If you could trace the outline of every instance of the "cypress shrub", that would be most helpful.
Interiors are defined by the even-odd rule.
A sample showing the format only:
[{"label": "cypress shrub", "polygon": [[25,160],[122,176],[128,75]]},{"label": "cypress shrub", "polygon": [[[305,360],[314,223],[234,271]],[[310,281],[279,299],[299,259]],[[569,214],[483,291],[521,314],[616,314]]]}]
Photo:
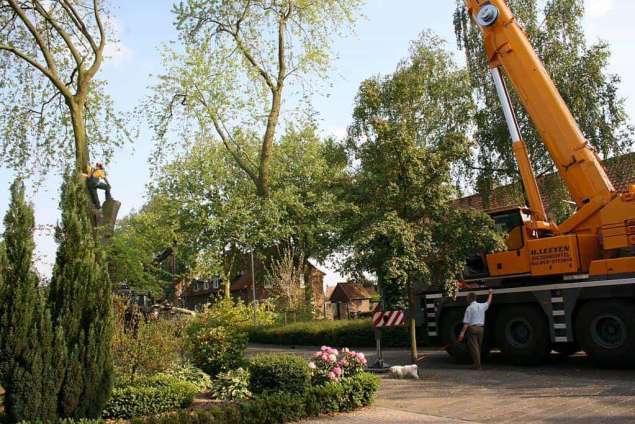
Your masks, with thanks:
[{"label": "cypress shrub", "polygon": [[110,347],[112,335],[112,313],[111,284],[106,269],[106,262],[103,256],[104,247],[98,245],[92,224],[84,185],[75,175],[67,173],[64,180],[61,202],[62,220],[56,231],[56,239],[59,245],[49,293],[49,300],[52,310],[54,324],[64,330],[65,345],[68,353],[64,364],[65,374],[59,398],[59,412],[63,417],[86,418],[98,418],[109,399],[113,383],[112,360]]},{"label": "cypress shrub", "polygon": [[51,421],[57,418],[57,397],[63,376],[58,365],[64,360],[63,335],[61,329],[53,330],[50,313],[46,306],[44,297],[38,290],[38,280],[32,269],[34,219],[32,207],[25,201],[24,186],[21,181],[17,180],[11,187],[11,202],[4,221],[5,231],[4,240],[0,248],[0,273],[3,277],[0,288],[0,357],[2,384],[6,391],[4,405],[7,419],[12,422],[27,420],[38,420]]}]

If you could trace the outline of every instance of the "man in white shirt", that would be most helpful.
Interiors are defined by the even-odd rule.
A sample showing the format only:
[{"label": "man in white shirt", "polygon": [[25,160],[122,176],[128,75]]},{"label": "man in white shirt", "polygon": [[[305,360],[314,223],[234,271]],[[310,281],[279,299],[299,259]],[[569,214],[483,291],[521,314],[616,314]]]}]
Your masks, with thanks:
[{"label": "man in white shirt", "polygon": [[484,336],[485,314],[491,304],[493,297],[493,290],[490,288],[487,302],[483,303],[477,302],[475,293],[471,292],[467,294],[467,300],[468,306],[465,312],[463,321],[464,325],[458,339],[459,343],[465,339],[466,331],[468,336],[467,341],[468,348],[473,361],[474,369],[481,370],[481,348]]}]

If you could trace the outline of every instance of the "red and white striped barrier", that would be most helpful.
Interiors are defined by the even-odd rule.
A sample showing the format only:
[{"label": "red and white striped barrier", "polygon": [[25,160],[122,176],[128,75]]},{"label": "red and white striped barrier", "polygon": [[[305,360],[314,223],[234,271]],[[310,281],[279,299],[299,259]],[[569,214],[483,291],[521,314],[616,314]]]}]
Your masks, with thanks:
[{"label": "red and white striped barrier", "polygon": [[374,313],[373,319],[373,323],[374,327],[389,327],[400,326],[405,325],[405,315],[404,311],[379,311]]}]

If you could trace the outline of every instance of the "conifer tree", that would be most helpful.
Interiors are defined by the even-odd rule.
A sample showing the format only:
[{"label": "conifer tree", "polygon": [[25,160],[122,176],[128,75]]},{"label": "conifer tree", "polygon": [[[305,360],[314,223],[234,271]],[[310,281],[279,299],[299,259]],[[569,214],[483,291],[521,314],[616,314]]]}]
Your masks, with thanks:
[{"label": "conifer tree", "polygon": [[62,221],[57,230],[56,238],[59,245],[49,295],[55,325],[63,328],[67,353],[65,364],[65,375],[59,398],[59,411],[62,417],[91,418],[99,417],[110,395],[112,384],[112,363],[110,344],[112,334],[111,285],[106,269],[106,263],[91,224],[85,189],[76,176],[67,173],[62,189],[61,209]]},{"label": "conifer tree", "polygon": [[63,375],[58,366],[64,355],[62,330],[53,331],[50,314],[46,307],[45,299],[38,290],[38,280],[32,269],[34,217],[32,208],[25,200],[23,183],[18,180],[11,186],[11,203],[4,221],[5,229],[4,241],[0,248],[0,272],[3,276],[0,309],[0,358],[2,366],[2,384],[6,391],[4,405],[7,418],[12,422],[31,420],[51,421],[57,418],[57,398]]}]

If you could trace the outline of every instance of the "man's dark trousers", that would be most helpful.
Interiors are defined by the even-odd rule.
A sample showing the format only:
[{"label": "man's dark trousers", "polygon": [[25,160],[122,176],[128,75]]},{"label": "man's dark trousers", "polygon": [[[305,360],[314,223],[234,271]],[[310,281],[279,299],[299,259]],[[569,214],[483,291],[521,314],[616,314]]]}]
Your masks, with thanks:
[{"label": "man's dark trousers", "polygon": [[483,343],[484,335],[484,327],[482,326],[473,325],[468,327],[467,336],[467,345],[471,356],[473,360],[473,365],[475,369],[481,369],[481,347]]}]

